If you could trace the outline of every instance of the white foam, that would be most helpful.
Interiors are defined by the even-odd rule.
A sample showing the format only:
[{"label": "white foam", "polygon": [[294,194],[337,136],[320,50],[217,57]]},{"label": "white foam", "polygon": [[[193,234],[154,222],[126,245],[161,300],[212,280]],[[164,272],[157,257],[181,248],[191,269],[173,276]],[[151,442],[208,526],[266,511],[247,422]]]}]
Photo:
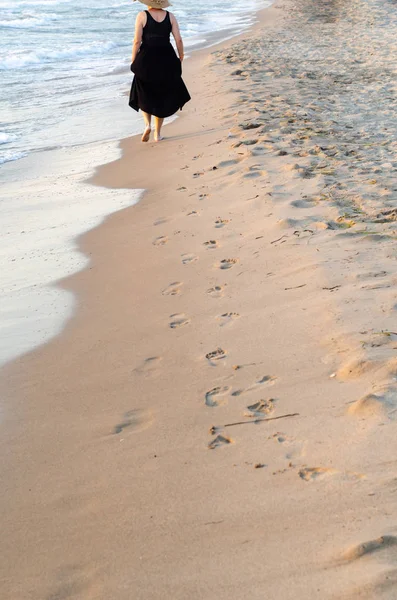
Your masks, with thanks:
[{"label": "white foam", "polygon": [[[101,223],[108,215],[134,204],[139,200],[141,190],[111,190],[92,186],[84,182],[98,164],[115,160],[120,154],[115,143],[108,142],[77,148],[63,149],[46,154],[42,153],[11,166],[7,174],[9,182],[1,204],[2,234],[0,241],[0,365],[48,341],[62,330],[66,321],[73,312],[75,301],[73,295],[54,285],[56,281],[82,269],[89,263],[89,259],[78,250],[75,238]],[[44,177],[40,176],[46,160],[50,161]],[[28,171],[30,177],[22,179]]]},{"label": "white foam", "polygon": [[125,44],[118,44],[114,42],[93,42],[93,43],[80,46],[76,46],[73,48],[66,48],[59,50],[41,50],[28,52],[11,50],[2,60],[0,64],[0,70],[20,69],[29,65],[38,65],[60,60],[71,59],[92,55],[104,54],[117,47]]},{"label": "white foam", "polygon": [[8,162],[11,162],[16,161],[23,158],[27,156],[28,154],[27,152],[7,151],[5,152],[1,152],[0,155],[0,164],[4,164]]},{"label": "white foam", "polygon": [[16,138],[17,137],[13,134],[9,134],[4,132],[0,132],[0,145],[8,143],[14,141]]},{"label": "white foam", "polygon": [[30,29],[36,27],[41,27],[46,24],[51,23],[57,20],[58,16],[55,14],[49,14],[44,17],[40,18],[28,16],[23,16],[17,19],[0,20],[0,28]]},{"label": "white foam", "polygon": [[49,6],[54,6],[58,5],[67,4],[74,0],[12,0],[0,0],[0,9],[9,9],[16,10],[20,8],[40,6],[40,7],[45,8]]}]

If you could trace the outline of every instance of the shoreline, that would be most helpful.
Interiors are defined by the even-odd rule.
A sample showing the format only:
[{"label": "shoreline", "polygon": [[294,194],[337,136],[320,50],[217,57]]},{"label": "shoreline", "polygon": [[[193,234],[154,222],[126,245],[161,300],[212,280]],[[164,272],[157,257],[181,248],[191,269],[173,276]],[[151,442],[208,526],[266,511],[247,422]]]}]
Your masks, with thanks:
[{"label": "shoreline", "polygon": [[[53,150],[46,158],[51,166],[45,174],[40,174],[42,155],[30,162],[29,174],[24,173],[24,165],[12,169],[13,177],[7,183],[2,205],[4,235],[2,243],[0,262],[2,266],[0,313],[2,317],[0,332],[0,368],[48,343],[63,331],[74,311],[75,299],[57,282],[88,266],[90,257],[82,254],[78,247],[78,238],[102,222],[110,214],[137,203],[141,190],[120,190],[113,192],[106,190],[94,190],[85,181],[94,171],[97,162],[109,156],[116,158],[120,154],[116,145],[106,141],[78,148]],[[56,202],[51,201],[54,195],[58,195]]]},{"label": "shoreline", "polygon": [[[108,216],[119,210],[135,205],[142,193],[142,188],[121,190],[106,204],[105,200],[106,191],[96,192],[88,182],[92,179],[95,167],[105,159],[106,153],[117,157],[120,151],[120,140],[106,139],[32,152],[21,161],[12,161],[3,165],[3,173],[9,181],[3,208],[7,205],[17,210],[24,225],[20,226],[15,214],[4,225],[8,239],[12,237],[17,251],[5,261],[4,272],[12,260],[14,268],[23,271],[28,266],[35,276],[15,291],[18,281],[5,279],[2,284],[7,293],[0,310],[7,318],[2,327],[2,343],[0,347],[0,368],[48,343],[62,333],[73,314],[77,301],[75,297],[67,298],[62,283],[64,279],[86,267],[90,256],[82,255],[77,248],[81,236],[100,225]],[[45,205],[54,188],[62,186],[63,199],[56,207],[57,214],[52,217],[54,222],[51,230],[59,229],[57,237],[52,239],[44,225],[39,227],[34,224],[36,207],[41,202]],[[215,33],[193,51],[193,56],[200,52],[208,52],[210,47],[223,44],[234,38],[236,34],[230,35],[231,30],[226,29]],[[72,224],[71,213],[77,196],[84,205],[84,217],[88,226],[82,232],[81,219]],[[61,247],[57,240],[67,235],[62,224],[57,222],[58,214],[62,214],[71,232]],[[47,239],[47,257],[42,259],[36,249],[42,246],[40,235],[43,230]],[[27,198],[28,207],[33,207],[33,229],[25,215]],[[100,204],[100,210],[94,206],[98,196],[104,199]],[[51,165],[51,169],[40,170],[39,166],[43,163]],[[141,134],[137,132],[125,139],[140,138]],[[35,241],[27,242],[28,235],[36,237]],[[84,152],[89,153],[89,159],[85,158]],[[221,39],[218,43],[214,42],[217,36]],[[91,212],[85,209],[92,204]],[[131,128],[137,130],[132,122]],[[9,311],[10,304],[14,310]]]},{"label": "shoreline", "polygon": [[[4,518],[2,547],[4,594],[22,599],[47,597],[143,599],[172,598],[283,598],[393,598],[395,530],[393,500],[395,477],[391,458],[394,445],[393,410],[394,334],[388,329],[380,344],[376,329],[381,317],[373,308],[374,292],[391,323],[394,314],[385,311],[393,298],[393,221],[375,222],[373,214],[350,202],[350,181],[361,177],[338,146],[347,142],[335,126],[322,122],[330,95],[312,60],[333,21],[310,3],[281,0],[261,15],[270,19],[213,52],[202,52],[186,68],[185,80],[198,102],[164,130],[170,137],[160,144],[143,145],[135,138],[121,141],[122,158],[100,167],[92,181],[97,186],[146,188],[142,202],[111,217],[78,240],[81,251],[93,257],[90,266],[62,283],[77,295],[79,308],[60,337],[5,367],[2,478],[8,485],[0,494]],[[355,0],[347,10],[358,32],[366,32]],[[315,104],[303,103],[305,93],[320,103],[318,117]],[[379,245],[376,260],[370,257],[373,242]],[[336,193],[344,183],[345,205]],[[363,153],[361,160],[369,170],[370,159]],[[217,112],[211,109],[216,90]]]}]

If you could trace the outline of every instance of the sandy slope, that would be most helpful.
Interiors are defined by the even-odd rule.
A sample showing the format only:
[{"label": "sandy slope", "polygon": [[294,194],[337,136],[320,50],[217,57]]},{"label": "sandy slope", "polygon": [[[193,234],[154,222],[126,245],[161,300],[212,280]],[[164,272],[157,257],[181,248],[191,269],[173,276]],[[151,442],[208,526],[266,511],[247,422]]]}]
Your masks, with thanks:
[{"label": "sandy slope", "polygon": [[[325,87],[324,65],[315,58],[323,45],[333,46],[334,66],[352,70],[344,44],[334,44],[335,34],[345,40],[354,23],[356,40],[364,40],[363,5],[374,16],[378,3],[350,0],[347,17],[343,2],[314,3],[285,0],[264,13],[261,28],[211,56],[203,53],[186,65],[185,77],[194,99],[178,121],[167,128],[164,143],[143,145],[136,138],[122,141],[123,159],[99,169],[95,184],[148,189],[139,205],[117,214],[81,240],[81,247],[92,256],[91,268],[62,283],[79,294],[79,310],[61,337],[3,370],[4,411],[1,441],[2,597],[12,599],[222,599],[395,598],[397,560],[395,514],[394,334],[390,326],[394,293],[393,222],[373,223],[378,218],[351,200],[351,185],[362,186],[366,177],[339,147],[354,142],[344,137],[323,115],[341,91]],[[374,142],[372,155],[361,151],[368,170],[381,144]],[[392,185],[386,202],[380,199],[376,215],[394,200]]]}]

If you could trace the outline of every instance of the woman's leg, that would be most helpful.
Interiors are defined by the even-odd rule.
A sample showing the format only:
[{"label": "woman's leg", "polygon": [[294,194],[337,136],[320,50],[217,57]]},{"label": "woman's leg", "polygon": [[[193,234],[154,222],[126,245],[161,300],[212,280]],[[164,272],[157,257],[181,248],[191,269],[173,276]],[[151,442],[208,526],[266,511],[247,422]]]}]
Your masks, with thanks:
[{"label": "woman's leg", "polygon": [[145,130],[142,136],[141,141],[146,143],[149,139],[151,130],[151,119],[152,115],[142,111],[143,118],[145,123]]},{"label": "woman's leg", "polygon": [[154,138],[155,136],[155,141],[159,141],[162,139],[161,134],[161,128],[164,120],[163,118],[155,117],[154,116],[155,124],[155,131]]}]

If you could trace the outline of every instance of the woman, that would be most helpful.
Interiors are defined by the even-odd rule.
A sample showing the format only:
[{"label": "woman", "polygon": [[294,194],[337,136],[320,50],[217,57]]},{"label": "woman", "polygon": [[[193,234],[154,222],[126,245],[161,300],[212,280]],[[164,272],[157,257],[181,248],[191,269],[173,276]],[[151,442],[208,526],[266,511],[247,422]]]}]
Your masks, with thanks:
[{"label": "woman", "polygon": [[[145,128],[142,138],[142,142],[147,142],[150,136],[152,115],[154,116],[155,128],[154,138],[157,143],[161,140],[161,129],[164,118],[171,116],[186,103],[190,100],[190,96],[181,76],[182,70],[181,66],[184,56],[184,48],[177,21],[174,15],[163,9],[170,6],[168,0],[139,0],[148,6],[148,10],[138,13],[135,26],[135,35],[133,45],[131,70],[135,75],[131,89],[129,105],[137,111],[141,109],[145,123]],[[170,42],[171,32],[175,40],[179,57],[178,58]]]}]

